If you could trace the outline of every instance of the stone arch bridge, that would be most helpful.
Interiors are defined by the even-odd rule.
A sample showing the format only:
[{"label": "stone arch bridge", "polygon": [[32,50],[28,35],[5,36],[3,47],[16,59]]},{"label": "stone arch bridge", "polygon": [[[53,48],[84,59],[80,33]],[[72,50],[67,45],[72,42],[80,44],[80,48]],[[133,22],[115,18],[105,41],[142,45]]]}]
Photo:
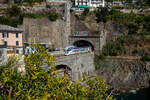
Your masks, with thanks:
[{"label": "stone arch bridge", "polygon": [[76,80],[82,77],[83,73],[89,74],[91,72],[95,70],[94,63],[94,53],[82,53],[84,54],[80,54],[67,56],[56,57],[56,61],[55,63],[56,69],[58,66],[60,70],[62,66],[63,69],[66,65],[66,68],[70,70],[71,72],[71,76],[72,80]]}]

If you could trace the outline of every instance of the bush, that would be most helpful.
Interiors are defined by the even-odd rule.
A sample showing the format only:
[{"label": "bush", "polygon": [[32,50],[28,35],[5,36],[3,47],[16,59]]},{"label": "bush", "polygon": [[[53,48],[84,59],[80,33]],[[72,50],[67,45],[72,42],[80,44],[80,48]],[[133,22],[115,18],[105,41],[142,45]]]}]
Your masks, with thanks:
[{"label": "bush", "polygon": [[138,50],[136,49],[132,51],[133,56],[134,55],[138,54]]},{"label": "bush", "polygon": [[104,54],[100,54],[99,57],[100,61],[101,60],[107,59],[106,58]]},{"label": "bush", "polygon": [[15,16],[15,17],[19,15],[21,13],[20,9],[16,6],[13,6],[7,10],[7,13],[10,17]]},{"label": "bush", "polygon": [[86,16],[89,12],[89,8],[84,8],[84,11],[82,13],[83,16]]},{"label": "bush", "polygon": [[105,8],[102,7],[100,8],[96,11],[95,10],[95,14],[97,18],[97,20],[96,18],[97,22],[100,22],[101,21],[105,23],[107,21],[109,13],[108,8],[105,7]]},{"label": "bush", "polygon": [[18,23],[18,21],[10,18],[8,17],[6,17],[0,16],[0,24],[7,25],[15,27],[17,27]]},{"label": "bush", "polygon": [[58,18],[58,14],[55,12],[51,13],[48,15],[49,20],[52,21],[56,21]]},{"label": "bush", "polygon": [[128,24],[130,25],[126,25],[128,26],[128,30],[129,30],[128,34],[136,34],[139,28],[137,25],[133,24]]},{"label": "bush", "polygon": [[41,18],[45,17],[45,15],[39,14],[29,13],[23,14],[24,17],[35,18]]},{"label": "bush", "polygon": [[[104,79],[96,77],[91,79],[90,78],[82,79],[74,83],[71,81],[67,75],[61,77],[57,77],[57,72],[54,64],[55,60],[46,50],[44,47],[38,45],[36,46],[37,50],[38,51],[25,58],[26,64],[26,73],[23,77],[20,73],[17,73],[17,69],[12,66],[11,62],[4,66],[0,66],[0,98],[2,98],[5,100],[48,100],[55,99],[62,100],[60,99],[68,100],[85,99],[89,100],[94,99],[102,100],[108,98],[106,99],[111,100],[113,99],[111,95],[109,97],[108,94],[108,88]],[[46,71],[42,69],[43,64],[48,64],[51,68],[49,72]],[[84,83],[85,86],[81,85]]]},{"label": "bush", "polygon": [[141,61],[150,61],[150,56],[146,55],[145,55],[141,57]]}]

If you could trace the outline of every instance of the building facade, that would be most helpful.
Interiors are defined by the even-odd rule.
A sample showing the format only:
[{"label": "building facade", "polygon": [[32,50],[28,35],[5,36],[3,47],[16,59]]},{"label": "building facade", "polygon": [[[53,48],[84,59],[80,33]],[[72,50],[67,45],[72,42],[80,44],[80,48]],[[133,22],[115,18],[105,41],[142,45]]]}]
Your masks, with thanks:
[{"label": "building facade", "polygon": [[102,6],[103,8],[105,5],[105,1],[103,0],[75,0],[75,6],[81,8],[89,7],[90,8],[94,8]]},{"label": "building facade", "polygon": [[5,25],[0,25],[0,48],[6,48],[7,52],[7,54],[15,53],[22,54],[23,52],[23,47],[22,36],[23,30],[21,29],[16,28]]}]

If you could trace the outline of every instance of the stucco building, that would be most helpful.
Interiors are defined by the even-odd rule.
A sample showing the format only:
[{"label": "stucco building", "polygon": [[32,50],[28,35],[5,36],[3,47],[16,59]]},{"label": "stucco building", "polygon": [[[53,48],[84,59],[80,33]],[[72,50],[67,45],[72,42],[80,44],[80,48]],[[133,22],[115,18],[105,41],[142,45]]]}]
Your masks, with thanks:
[{"label": "stucco building", "polygon": [[81,8],[89,7],[92,8],[100,7],[100,6],[104,7],[105,5],[104,1],[105,2],[104,0],[75,0],[75,6]]},{"label": "stucco building", "polygon": [[16,28],[5,25],[0,25],[0,48],[6,48],[7,52],[7,54],[15,53],[22,54],[23,52],[23,47],[22,36],[23,30],[21,29]]}]

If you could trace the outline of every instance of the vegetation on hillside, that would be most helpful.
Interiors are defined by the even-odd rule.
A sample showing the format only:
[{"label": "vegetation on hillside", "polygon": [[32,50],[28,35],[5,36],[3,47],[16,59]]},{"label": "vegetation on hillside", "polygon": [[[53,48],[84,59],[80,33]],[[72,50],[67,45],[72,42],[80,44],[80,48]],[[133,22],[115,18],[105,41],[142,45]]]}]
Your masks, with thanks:
[{"label": "vegetation on hillside", "polygon": [[[34,53],[29,56],[25,57],[26,65],[26,73],[22,74],[17,72],[17,68],[19,67],[16,62],[16,58],[10,59],[4,66],[0,66],[0,99],[9,100],[13,99],[18,100],[26,100],[24,99],[31,100],[39,100],[60,99],[68,100],[86,99],[95,99],[102,100],[107,98],[107,100],[111,100],[114,98],[110,95],[108,95],[108,88],[105,82],[102,78],[98,78],[98,77],[90,79],[91,78],[84,78],[74,83],[71,81],[67,75],[63,76],[57,76],[58,72],[57,72],[54,64],[55,60],[44,48],[38,45],[36,46],[37,50],[38,51]],[[46,71],[42,69],[43,64],[46,65],[51,66],[50,71]]]},{"label": "vegetation on hillside", "polygon": [[110,20],[115,23],[118,24],[122,25],[128,28],[129,34],[135,34],[139,33],[148,34],[150,32],[149,28],[150,30],[150,15],[148,15],[140,14],[140,15],[132,13],[124,13],[114,9],[111,9],[109,12],[108,8],[99,8],[98,10],[94,11],[97,18],[97,20],[96,18],[97,22],[100,22],[101,21],[105,23],[106,22]]},{"label": "vegetation on hillside", "polygon": [[150,50],[149,46],[150,36],[149,38],[150,32],[150,15],[139,14],[129,13],[123,13],[114,9],[110,10],[110,11],[106,8],[99,8],[96,12],[95,10],[95,14],[97,18],[97,22],[103,22],[105,23],[110,20],[114,23],[122,25],[128,29],[128,35],[124,36],[123,36],[115,41],[111,42],[107,44],[106,45],[103,50],[103,54],[106,56],[119,56],[123,55],[132,56],[136,55],[139,56],[143,56],[149,54],[150,54]]},{"label": "vegetation on hillside", "polygon": [[49,18],[50,21],[56,21],[57,20],[59,16],[58,17],[58,13],[54,12],[52,12],[48,14],[42,14],[28,13],[22,13],[19,7],[15,5],[11,6],[13,7],[7,9],[6,12],[6,16],[0,16],[0,24],[9,25],[10,26],[17,27],[17,25],[19,25],[23,23],[23,19],[24,17],[33,18],[42,18],[46,17]]},{"label": "vegetation on hillside", "polygon": [[128,36],[124,36],[120,38],[119,38],[115,41],[111,42],[107,44],[106,45],[103,50],[103,54],[106,56],[122,56],[120,55],[125,56],[142,56],[150,54],[150,48],[149,44],[150,40],[150,37],[146,35],[126,35]]},{"label": "vegetation on hillside", "polygon": [[[38,2],[36,3],[45,2],[47,0],[13,0],[14,2],[14,3],[18,4],[25,3],[29,3],[30,4],[34,3]],[[1,0],[2,3],[8,3],[12,2],[12,0]]]}]

